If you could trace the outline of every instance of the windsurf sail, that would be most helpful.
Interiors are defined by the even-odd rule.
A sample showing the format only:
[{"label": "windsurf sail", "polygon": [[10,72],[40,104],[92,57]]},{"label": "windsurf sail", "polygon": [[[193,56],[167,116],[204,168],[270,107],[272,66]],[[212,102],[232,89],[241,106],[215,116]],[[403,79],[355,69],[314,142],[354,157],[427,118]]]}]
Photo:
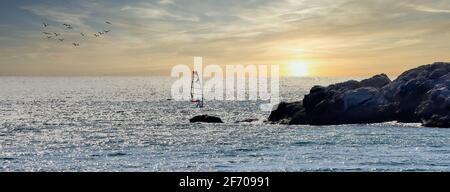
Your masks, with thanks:
[{"label": "windsurf sail", "polygon": [[202,81],[197,71],[192,71],[191,91],[191,101],[192,103],[196,103],[197,107],[202,108],[204,99],[203,98],[203,92]]}]

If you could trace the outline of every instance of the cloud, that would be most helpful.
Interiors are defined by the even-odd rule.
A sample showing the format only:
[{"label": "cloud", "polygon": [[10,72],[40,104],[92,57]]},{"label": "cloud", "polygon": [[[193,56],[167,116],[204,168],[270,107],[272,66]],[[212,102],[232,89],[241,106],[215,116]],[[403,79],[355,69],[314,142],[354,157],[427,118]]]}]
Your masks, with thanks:
[{"label": "cloud", "polygon": [[442,9],[437,9],[422,5],[410,5],[408,6],[418,11],[432,13],[450,13],[450,10]]},{"label": "cloud", "polygon": [[79,26],[86,26],[85,24],[85,20],[90,17],[89,16],[90,11],[83,10],[85,11],[71,9],[64,7],[52,7],[44,5],[31,5],[27,6],[22,6],[21,8],[30,12],[36,15],[45,17],[54,21],[62,23],[68,23]]},{"label": "cloud", "polygon": [[121,8],[120,10],[128,13],[131,14],[136,17],[155,19],[165,20],[180,21],[185,21],[198,22],[200,18],[190,15],[183,15],[175,13],[173,13],[160,7],[156,7],[152,5],[146,4],[148,5],[140,5],[139,7],[127,5]]},{"label": "cloud", "polygon": [[170,4],[174,4],[176,3],[172,0],[161,0],[157,3],[159,4],[166,5]]},{"label": "cloud", "polygon": [[[76,1],[70,6],[39,3],[23,6],[22,9],[52,21],[80,25],[77,29],[82,28],[100,30],[105,19],[114,23],[111,34],[103,39],[87,40],[79,50],[68,49],[59,49],[58,45],[43,43],[39,37],[31,36],[17,39],[23,46],[40,44],[40,49],[18,49],[18,51],[32,56],[41,55],[45,62],[80,63],[91,63],[95,66],[111,63],[124,70],[131,66],[148,67],[148,69],[168,67],[181,61],[189,61],[193,55],[200,55],[216,63],[282,63],[288,60],[308,60],[327,63],[331,66],[361,62],[376,63],[378,58],[385,56],[397,61],[402,60],[406,63],[410,57],[404,56],[419,53],[424,59],[437,58],[447,50],[450,37],[450,27],[447,2],[437,0],[422,2],[420,6],[416,5],[420,1],[412,0],[401,0],[397,1],[387,0],[368,1],[342,0],[266,0],[188,1],[157,0],[151,1],[136,0],[132,1],[85,1]],[[63,50],[66,58],[74,59],[72,61],[59,59]],[[1,42],[6,42],[10,45],[15,43],[0,37]],[[36,33],[36,29],[31,29],[28,33]]]}]

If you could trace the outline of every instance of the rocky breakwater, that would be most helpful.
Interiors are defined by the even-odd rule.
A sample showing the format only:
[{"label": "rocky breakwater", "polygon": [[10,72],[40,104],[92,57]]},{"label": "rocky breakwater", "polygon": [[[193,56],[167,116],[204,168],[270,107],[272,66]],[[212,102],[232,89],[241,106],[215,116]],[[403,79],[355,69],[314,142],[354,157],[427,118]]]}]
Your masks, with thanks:
[{"label": "rocky breakwater", "polygon": [[431,127],[441,127],[450,128],[450,63],[437,62],[432,64],[421,66],[407,71],[402,74],[396,79],[392,81],[384,74],[377,75],[365,80],[359,81],[352,80],[331,85],[326,87],[320,86],[315,86],[311,89],[309,94],[304,97],[303,101],[291,103],[280,103],[277,109],[270,114],[268,121],[274,123],[293,124],[328,125],[345,124],[374,123],[390,121],[409,122],[421,122],[424,126]]}]

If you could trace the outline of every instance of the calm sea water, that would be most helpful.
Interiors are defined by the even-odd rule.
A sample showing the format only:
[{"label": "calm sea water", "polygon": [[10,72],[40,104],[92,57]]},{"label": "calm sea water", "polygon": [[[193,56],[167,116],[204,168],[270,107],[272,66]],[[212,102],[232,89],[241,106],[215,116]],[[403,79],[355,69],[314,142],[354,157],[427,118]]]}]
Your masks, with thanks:
[{"label": "calm sea water", "polygon": [[[169,101],[172,79],[159,77],[88,77],[71,78],[55,77],[49,78],[29,77],[0,77],[0,171],[450,171],[450,129],[439,129],[423,128],[418,124],[402,124],[393,122],[377,124],[328,126],[298,126],[270,125],[263,122],[270,114],[259,110],[259,102],[251,101],[207,101],[204,109],[197,109],[188,102]],[[282,101],[299,101],[312,85],[319,84],[326,85],[343,79],[297,78],[299,79],[283,79],[281,89]],[[190,124],[188,118],[201,114],[219,115],[226,123],[222,124]],[[233,123],[248,118],[256,118],[260,120],[252,123]]]}]

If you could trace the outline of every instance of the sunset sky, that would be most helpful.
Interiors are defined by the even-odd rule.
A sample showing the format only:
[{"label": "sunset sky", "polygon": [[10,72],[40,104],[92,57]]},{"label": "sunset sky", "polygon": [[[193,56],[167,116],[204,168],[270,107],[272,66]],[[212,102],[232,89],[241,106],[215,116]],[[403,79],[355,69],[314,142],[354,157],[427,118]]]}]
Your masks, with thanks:
[{"label": "sunset sky", "polygon": [[[313,76],[367,76],[382,72],[394,76],[407,69],[436,61],[450,61],[450,4],[448,0],[249,0],[156,0],[152,1],[136,0],[125,1],[111,0],[29,0],[13,1],[1,1],[0,12],[0,75],[169,75],[172,66],[179,64],[193,64],[193,56],[203,56],[205,64],[280,64],[284,75]],[[58,32],[65,40],[61,42],[54,38],[48,39],[42,32]],[[110,28],[110,33],[97,38],[92,34]],[[74,29],[70,30],[64,28],[63,23],[71,24]],[[48,23],[49,27],[43,28],[42,22]],[[86,33],[86,37],[81,37],[80,32]],[[78,48],[71,43],[80,43]],[[108,25],[104,21],[110,21],[113,25]],[[293,74],[290,70],[299,70]]]}]

